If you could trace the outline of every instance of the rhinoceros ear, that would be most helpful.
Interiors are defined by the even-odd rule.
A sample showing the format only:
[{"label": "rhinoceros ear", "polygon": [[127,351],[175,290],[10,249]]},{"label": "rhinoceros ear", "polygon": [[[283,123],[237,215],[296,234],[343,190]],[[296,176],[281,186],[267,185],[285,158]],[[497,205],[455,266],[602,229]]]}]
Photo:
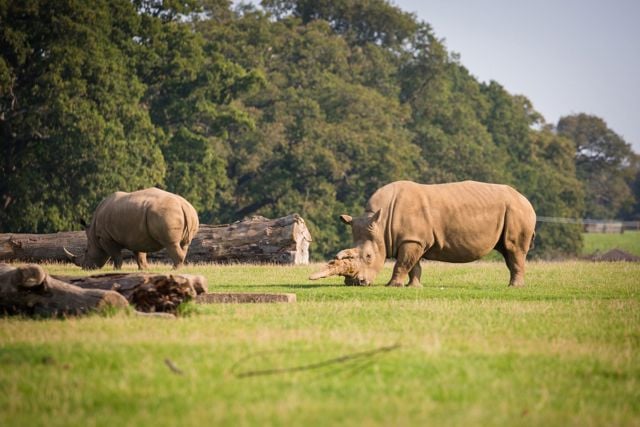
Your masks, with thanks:
[{"label": "rhinoceros ear", "polygon": [[353,220],[351,216],[349,215],[344,214],[340,216],[341,221],[345,224],[350,225],[352,224],[352,220]]},{"label": "rhinoceros ear", "polygon": [[380,219],[382,211],[382,209],[379,209],[378,211],[374,213],[369,217],[370,223],[374,223],[378,221]]}]

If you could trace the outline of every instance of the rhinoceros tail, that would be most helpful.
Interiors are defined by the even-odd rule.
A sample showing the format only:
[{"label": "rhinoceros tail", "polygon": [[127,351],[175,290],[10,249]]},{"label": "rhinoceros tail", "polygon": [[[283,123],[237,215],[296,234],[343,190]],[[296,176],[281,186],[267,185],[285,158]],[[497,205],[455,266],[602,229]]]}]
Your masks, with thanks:
[{"label": "rhinoceros tail", "polygon": [[184,225],[183,234],[181,242],[182,245],[189,244],[197,232],[199,225],[197,214],[195,216],[191,215],[189,211],[188,211],[183,204],[182,209],[184,221]]},{"label": "rhinoceros tail", "polygon": [[529,251],[530,250],[534,249],[535,245],[535,237],[536,235],[535,230],[532,235],[529,247]]},{"label": "rhinoceros tail", "polygon": [[183,231],[183,235],[181,241],[181,245],[184,245],[190,242],[191,231],[191,227],[190,220],[189,216],[185,210],[184,206],[182,206],[183,218],[184,224]]}]

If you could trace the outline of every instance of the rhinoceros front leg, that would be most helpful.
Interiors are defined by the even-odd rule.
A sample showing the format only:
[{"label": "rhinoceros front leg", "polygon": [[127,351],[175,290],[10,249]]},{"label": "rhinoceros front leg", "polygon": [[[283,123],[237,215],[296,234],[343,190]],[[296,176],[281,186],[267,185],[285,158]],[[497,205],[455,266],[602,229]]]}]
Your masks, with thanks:
[{"label": "rhinoceros front leg", "polygon": [[423,246],[415,242],[408,242],[401,245],[398,251],[397,259],[394,268],[392,276],[386,286],[403,287],[408,275],[411,277],[410,286],[420,286],[420,280],[421,268],[419,264],[419,261],[424,252]]},{"label": "rhinoceros front leg", "polygon": [[138,267],[139,270],[145,270],[149,268],[147,260],[147,254],[144,252],[134,252],[134,253]]},{"label": "rhinoceros front leg", "polygon": [[121,254],[122,247],[117,243],[109,239],[102,238],[100,240],[100,244],[105,252],[109,255],[112,260],[115,269],[117,270],[121,269],[123,263],[122,252]]}]

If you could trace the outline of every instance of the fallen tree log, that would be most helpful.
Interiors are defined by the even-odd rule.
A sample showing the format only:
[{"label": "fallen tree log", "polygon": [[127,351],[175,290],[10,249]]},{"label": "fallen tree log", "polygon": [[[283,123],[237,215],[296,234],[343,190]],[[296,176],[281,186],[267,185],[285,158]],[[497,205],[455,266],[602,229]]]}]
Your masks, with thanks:
[{"label": "fallen tree log", "polygon": [[113,273],[81,277],[61,276],[53,276],[57,279],[83,289],[93,289],[108,290],[117,292],[125,298],[138,310],[144,312],[164,312],[175,313],[181,303],[194,299],[197,295],[207,293],[207,284],[204,276],[183,274],[177,275],[148,274],[140,273],[127,274],[121,273]]},{"label": "fallen tree log", "polygon": [[[309,245],[312,239],[304,221],[299,215],[293,214],[288,216],[272,220],[262,217],[255,217],[225,225],[201,225],[189,248],[186,260],[192,263],[203,263],[208,262],[227,263],[231,262],[250,263],[309,264]],[[51,234],[32,234],[10,233],[0,234],[0,261],[44,262],[55,261],[68,262],[63,247],[76,254],[82,254],[86,247],[86,234],[82,231],[75,232],[62,232]],[[170,259],[164,250],[147,255],[150,261],[171,263]],[[133,254],[127,250],[123,250],[124,259],[133,259]]]},{"label": "fallen tree log", "polygon": [[127,299],[115,291],[98,289],[83,289],[64,282],[50,276],[39,265],[27,265],[15,267],[7,264],[0,264],[0,314],[38,316],[45,317],[84,314],[88,312],[103,309],[109,306],[119,308],[129,306]]},{"label": "fallen tree log", "polygon": [[48,275],[41,266],[33,264],[20,266],[0,263],[0,315],[20,315],[48,317],[70,315],[79,315],[109,307],[122,308],[131,305],[142,315],[173,316],[181,303],[192,300],[200,304],[223,303],[257,303],[296,302],[296,295],[289,293],[270,294],[260,293],[207,293],[206,279],[199,275],[170,275],[135,273],[130,274],[116,273],[87,276]]},{"label": "fallen tree log", "polygon": [[46,273],[42,267],[34,264],[21,266],[16,266],[0,263],[0,314],[38,316],[78,315],[112,306],[118,308],[126,307],[130,304],[137,310],[148,313],[159,312],[175,313],[179,305],[183,302],[195,299],[197,295],[207,292],[206,278],[196,275],[121,274],[108,274],[84,277],[52,276]]}]

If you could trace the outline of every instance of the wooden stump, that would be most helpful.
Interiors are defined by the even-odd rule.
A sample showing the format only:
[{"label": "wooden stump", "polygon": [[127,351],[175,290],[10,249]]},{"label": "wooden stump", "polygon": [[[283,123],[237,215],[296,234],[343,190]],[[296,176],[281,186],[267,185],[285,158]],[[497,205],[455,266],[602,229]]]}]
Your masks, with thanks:
[{"label": "wooden stump", "polygon": [[296,302],[296,295],[292,293],[206,293],[197,296],[196,303],[201,304],[224,303],[291,303]]},{"label": "wooden stump", "polygon": [[[259,216],[225,225],[201,225],[189,248],[186,260],[192,263],[208,263],[212,262],[223,263],[234,262],[253,263],[304,264],[309,263],[309,245],[312,239],[304,221],[299,215],[294,214],[273,220]],[[48,234],[28,234],[10,233],[0,234],[0,261],[44,262],[51,261],[69,262],[62,248],[65,247],[75,254],[82,254],[86,247],[86,236],[83,231]],[[170,259],[164,250],[147,255],[149,260],[171,263]],[[127,250],[123,250],[124,259],[133,259],[133,254]]]},{"label": "wooden stump", "polygon": [[109,307],[121,308],[129,305],[126,299],[116,292],[110,290],[92,289],[83,289],[64,282],[50,276],[38,265],[28,265],[15,267],[7,264],[0,264],[0,314],[39,316],[48,316],[77,315]]}]

